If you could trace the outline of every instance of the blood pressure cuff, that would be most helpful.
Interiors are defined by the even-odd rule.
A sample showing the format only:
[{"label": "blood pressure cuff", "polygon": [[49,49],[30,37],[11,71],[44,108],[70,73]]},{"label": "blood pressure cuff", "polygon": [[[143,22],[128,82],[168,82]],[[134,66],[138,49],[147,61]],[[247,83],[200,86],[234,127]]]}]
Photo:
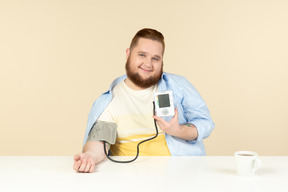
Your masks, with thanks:
[{"label": "blood pressure cuff", "polygon": [[93,141],[105,141],[111,145],[115,144],[116,141],[117,127],[116,123],[109,122],[103,121],[97,121],[92,128],[89,134],[86,142]]}]

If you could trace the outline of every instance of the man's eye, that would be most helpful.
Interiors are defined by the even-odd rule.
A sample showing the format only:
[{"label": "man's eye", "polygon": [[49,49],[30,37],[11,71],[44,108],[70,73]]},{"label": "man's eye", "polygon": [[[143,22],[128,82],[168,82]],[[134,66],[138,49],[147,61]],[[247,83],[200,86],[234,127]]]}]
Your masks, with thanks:
[{"label": "man's eye", "polygon": [[140,57],[144,57],[146,55],[142,54],[139,54]]},{"label": "man's eye", "polygon": [[159,61],[159,59],[157,58],[153,58],[154,61]]}]

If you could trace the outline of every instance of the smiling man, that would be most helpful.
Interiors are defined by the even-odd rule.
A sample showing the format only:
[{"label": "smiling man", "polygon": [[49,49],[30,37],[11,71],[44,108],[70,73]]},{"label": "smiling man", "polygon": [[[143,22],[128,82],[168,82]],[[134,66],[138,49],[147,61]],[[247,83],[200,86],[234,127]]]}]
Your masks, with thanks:
[{"label": "smiling man", "polygon": [[[140,148],[140,155],[155,156],[175,156],[206,155],[203,140],[209,136],[214,128],[214,124],[211,119],[209,111],[204,101],[198,92],[187,79],[181,76],[168,73],[163,73],[163,58],[165,47],[164,37],[161,33],[153,29],[146,28],[137,32],[126,52],[126,74],[113,81],[108,91],[104,93],[95,101],[89,114],[87,127],[84,140],[84,145],[82,153],[74,155],[74,170],[81,172],[93,172],[95,165],[105,159],[105,155],[102,140],[108,143],[107,148],[113,156],[135,156],[138,143],[155,135],[154,118],[159,126],[159,135],[154,139],[142,144]],[[165,91],[169,90],[173,92],[175,111],[175,117],[169,117],[161,118],[153,114],[153,107],[154,93],[158,91]]]}]

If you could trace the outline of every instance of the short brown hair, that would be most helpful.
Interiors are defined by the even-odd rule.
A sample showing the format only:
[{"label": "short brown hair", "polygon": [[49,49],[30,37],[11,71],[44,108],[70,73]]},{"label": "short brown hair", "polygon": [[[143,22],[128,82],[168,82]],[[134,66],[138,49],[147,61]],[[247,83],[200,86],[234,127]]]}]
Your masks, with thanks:
[{"label": "short brown hair", "polygon": [[130,45],[130,50],[131,50],[138,44],[138,40],[141,38],[144,38],[157,41],[161,43],[163,47],[163,55],[164,53],[165,47],[164,36],[158,31],[154,29],[146,28],[144,28],[137,32],[135,36],[133,38]]}]

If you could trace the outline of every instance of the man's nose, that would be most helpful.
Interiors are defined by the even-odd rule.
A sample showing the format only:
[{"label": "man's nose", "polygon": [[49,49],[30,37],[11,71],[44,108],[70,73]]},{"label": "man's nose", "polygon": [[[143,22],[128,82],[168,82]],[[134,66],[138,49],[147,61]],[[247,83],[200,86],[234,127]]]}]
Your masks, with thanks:
[{"label": "man's nose", "polygon": [[144,65],[147,67],[152,68],[152,58],[147,57],[145,60]]}]

